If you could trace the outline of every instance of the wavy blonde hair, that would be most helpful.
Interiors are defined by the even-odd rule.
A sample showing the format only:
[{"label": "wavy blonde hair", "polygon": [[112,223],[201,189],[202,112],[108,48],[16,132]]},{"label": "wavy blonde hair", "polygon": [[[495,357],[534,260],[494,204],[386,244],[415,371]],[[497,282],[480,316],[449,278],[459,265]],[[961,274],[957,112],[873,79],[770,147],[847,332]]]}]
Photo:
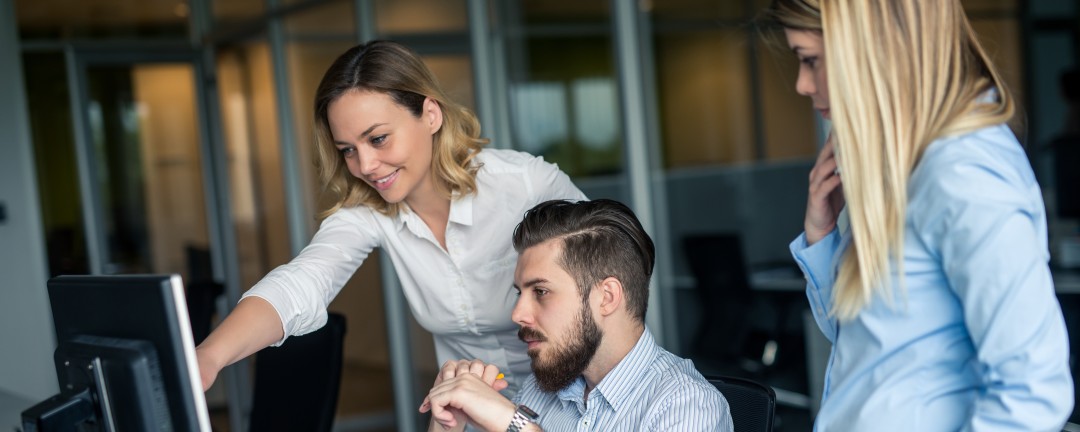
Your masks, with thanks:
[{"label": "wavy blonde hair", "polygon": [[[895,259],[901,294],[904,289],[902,257],[909,177],[929,144],[939,138],[1009,121],[1015,113],[1014,99],[977,38],[958,0],[775,0],[765,14],[768,20],[788,29],[818,31],[823,37],[834,139],[853,240],[842,261],[834,288],[831,313],[842,320],[851,320],[871,301],[876,286],[887,302],[893,301],[890,254]],[[993,101],[983,97],[990,89],[997,89]]]},{"label": "wavy blonde hair", "polygon": [[389,95],[393,101],[418,118],[422,113],[424,101],[429,98],[439,104],[443,115],[442,127],[433,135],[433,154],[431,167],[436,189],[451,199],[456,192],[462,195],[476,192],[475,179],[479,166],[470,162],[487,143],[487,139],[480,138],[480,125],[475,115],[468,109],[454,102],[442,91],[433,75],[416,53],[397,43],[386,41],[374,41],[351,48],[337,58],[324,75],[317,89],[314,102],[314,127],[317,167],[324,190],[333,204],[318,215],[321,219],[344,207],[368,206],[388,216],[397,215],[402,207],[400,203],[388,203],[369,185],[351,174],[331,135],[328,120],[328,106],[349,91],[374,91]]}]

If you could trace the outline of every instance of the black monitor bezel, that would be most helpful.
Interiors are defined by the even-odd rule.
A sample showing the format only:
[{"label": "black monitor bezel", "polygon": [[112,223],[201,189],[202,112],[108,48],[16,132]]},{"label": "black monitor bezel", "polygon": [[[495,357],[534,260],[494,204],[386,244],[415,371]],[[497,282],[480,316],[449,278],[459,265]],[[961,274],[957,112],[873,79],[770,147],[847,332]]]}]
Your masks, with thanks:
[{"label": "black monitor bezel", "polygon": [[145,340],[155,345],[162,372],[162,379],[168,399],[169,410],[174,423],[174,430],[183,431],[210,430],[209,418],[195,355],[195,350],[182,282],[179,275],[115,275],[59,276],[48,280],[48,289],[58,343],[84,336]]}]

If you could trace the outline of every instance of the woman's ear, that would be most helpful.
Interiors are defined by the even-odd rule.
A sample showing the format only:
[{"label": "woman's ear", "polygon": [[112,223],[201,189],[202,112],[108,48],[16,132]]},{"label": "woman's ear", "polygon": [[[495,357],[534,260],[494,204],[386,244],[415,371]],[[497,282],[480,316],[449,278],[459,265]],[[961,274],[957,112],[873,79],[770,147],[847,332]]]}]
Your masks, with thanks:
[{"label": "woman's ear", "polygon": [[623,308],[625,300],[624,295],[624,290],[620,280],[614,277],[606,277],[597,287],[601,296],[599,308],[599,312],[601,316],[608,316]]},{"label": "woman's ear", "polygon": [[423,111],[423,120],[428,127],[431,134],[434,134],[440,130],[443,120],[443,113],[441,105],[435,100],[429,97],[427,97],[424,102]]}]

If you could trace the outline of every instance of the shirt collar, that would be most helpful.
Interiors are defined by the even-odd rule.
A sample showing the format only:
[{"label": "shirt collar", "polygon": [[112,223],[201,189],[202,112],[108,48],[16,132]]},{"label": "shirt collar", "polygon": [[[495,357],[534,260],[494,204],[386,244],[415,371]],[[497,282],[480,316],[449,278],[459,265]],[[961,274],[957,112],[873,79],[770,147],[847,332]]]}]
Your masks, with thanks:
[{"label": "shirt collar", "polygon": [[583,397],[586,386],[586,382],[581,375],[570,384],[556,393],[557,398],[562,402],[564,407],[568,404],[573,403],[579,405],[584,403]]},{"label": "shirt collar", "polygon": [[462,225],[471,226],[473,222],[473,208],[475,193],[461,195],[459,192],[455,191],[451,200],[451,205],[449,217],[449,222],[457,223]]},{"label": "shirt collar", "polygon": [[[462,195],[455,190],[451,199],[451,207],[449,217],[449,222],[457,223],[462,225],[471,226],[473,222],[473,206],[475,193]],[[393,218],[396,230],[400,231],[407,223],[422,223],[406,202],[402,201],[400,204],[400,210],[397,215]]]},{"label": "shirt collar", "polygon": [[[623,404],[631,403],[630,398],[635,389],[640,386],[644,374],[651,371],[650,367],[658,352],[658,348],[647,326],[633,348],[602,380],[589,395],[598,395],[593,403],[605,401],[617,412]],[[557,396],[564,404],[571,403],[584,404],[583,398],[586,383],[583,377],[579,377],[568,386],[557,392]]]},{"label": "shirt collar", "polygon": [[410,220],[416,216],[412,211],[408,204],[403,201],[399,205],[399,211],[392,219],[394,223],[396,230],[400,232],[404,227],[407,220]]},{"label": "shirt collar", "polygon": [[633,348],[601,381],[594,390],[600,392],[616,412],[621,406],[629,403],[633,392],[638,389],[644,380],[645,374],[653,371],[650,367],[658,353],[658,347],[647,326]]}]

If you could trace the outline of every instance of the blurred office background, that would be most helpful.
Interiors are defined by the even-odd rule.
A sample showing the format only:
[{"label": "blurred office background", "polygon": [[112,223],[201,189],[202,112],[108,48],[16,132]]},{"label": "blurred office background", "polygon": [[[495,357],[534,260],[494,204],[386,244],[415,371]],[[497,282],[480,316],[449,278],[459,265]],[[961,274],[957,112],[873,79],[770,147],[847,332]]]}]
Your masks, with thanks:
[{"label": "blurred office background", "polygon": [[[778,430],[808,430],[820,396],[821,360],[829,348],[806,323],[801,278],[794,270],[786,244],[801,231],[807,175],[827,127],[794,88],[795,62],[789,51],[768,46],[751,23],[765,0],[0,0],[0,139],[5,155],[0,161],[0,323],[0,392],[11,400],[33,403],[57,392],[51,356],[54,345],[44,282],[50,275],[71,274],[181,273],[197,300],[196,339],[260,277],[298,252],[318,226],[314,214],[323,206],[312,160],[312,96],[324,69],[346,48],[375,38],[401,41],[420,53],[452,97],[477,112],[493,147],[530,151],[560,165],[589,196],[619,199],[633,206],[657,242],[659,253],[648,322],[664,347],[693,360],[703,372],[746,376],[776,387],[780,404]],[[1056,161],[1069,110],[1059,82],[1063,72],[1076,67],[1080,43],[1080,7],[1072,0],[963,0],[970,18],[1021,103],[1022,115],[1015,126],[1043,185],[1051,224],[1051,255],[1057,272],[1069,282],[1080,262],[1079,215],[1057,210],[1074,206],[1080,190],[1059,186],[1056,174],[1078,167]],[[415,324],[382,260],[372,257],[331,306],[349,322],[336,430],[418,430],[415,410],[437,370],[430,336]],[[251,403],[251,362],[243,362],[227,371],[207,396],[217,429],[243,430]],[[1073,295],[1060,296],[1072,325]]]}]

